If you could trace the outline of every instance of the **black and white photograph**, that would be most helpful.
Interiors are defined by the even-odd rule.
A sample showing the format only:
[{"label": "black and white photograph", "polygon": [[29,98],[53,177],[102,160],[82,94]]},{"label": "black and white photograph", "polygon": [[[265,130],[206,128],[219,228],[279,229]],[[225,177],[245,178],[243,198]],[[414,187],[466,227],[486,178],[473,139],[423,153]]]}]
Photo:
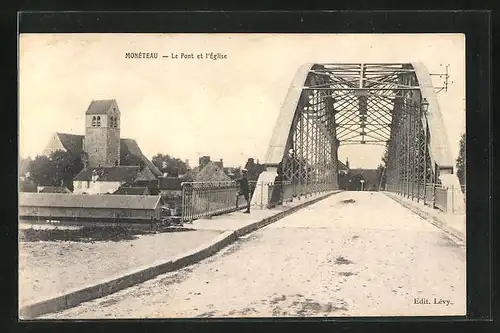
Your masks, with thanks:
[{"label": "black and white photograph", "polygon": [[466,97],[465,34],[455,33],[374,34],[182,33],[20,33],[18,42],[19,132],[18,182],[19,316],[21,320],[88,319],[449,316],[465,316],[467,303],[466,272]]}]

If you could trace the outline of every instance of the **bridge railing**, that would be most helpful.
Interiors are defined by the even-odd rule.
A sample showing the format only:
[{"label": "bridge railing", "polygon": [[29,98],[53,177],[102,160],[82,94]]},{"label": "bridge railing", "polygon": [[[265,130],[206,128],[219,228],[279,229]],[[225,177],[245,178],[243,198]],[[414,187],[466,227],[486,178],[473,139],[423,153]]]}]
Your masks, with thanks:
[{"label": "bridge railing", "polygon": [[[396,185],[389,185],[386,187],[387,191],[393,192],[413,201],[421,202],[425,205],[438,209],[446,213],[464,213],[464,202],[459,202],[459,200],[465,200],[465,185],[460,188],[456,187],[451,187],[447,188],[439,184],[432,183],[422,184],[403,181]],[[463,193],[463,196],[459,195]]]},{"label": "bridge railing", "polygon": [[214,181],[210,182],[186,182],[182,183],[182,221],[189,221],[230,212],[238,209],[237,204],[237,195],[239,191],[239,185],[232,181]]},{"label": "bridge railing", "polygon": [[[182,191],[181,220],[185,222],[232,212],[245,208],[248,204],[240,192],[240,188],[238,183],[234,181],[210,181],[208,182],[186,182],[182,183]],[[322,182],[303,184],[295,184],[290,181],[260,182],[254,181],[249,181],[249,199],[250,201],[255,191],[261,191],[259,198],[251,203],[251,208],[267,209],[285,203],[293,201],[294,198],[316,194],[329,191],[334,189],[332,184]]]}]

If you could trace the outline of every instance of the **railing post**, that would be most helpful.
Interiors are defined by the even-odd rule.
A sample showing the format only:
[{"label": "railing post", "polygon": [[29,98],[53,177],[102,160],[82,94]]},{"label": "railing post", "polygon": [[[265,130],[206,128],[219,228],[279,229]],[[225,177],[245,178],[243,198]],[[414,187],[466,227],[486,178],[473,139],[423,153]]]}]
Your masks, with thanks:
[{"label": "railing post", "polygon": [[261,182],[261,188],[260,203],[260,208],[262,211],[263,207],[263,192],[264,182]]},{"label": "railing post", "polygon": [[438,173],[437,175],[438,169],[437,164],[435,164],[434,167],[434,174],[433,191],[433,208],[436,208],[436,186],[438,179]]},{"label": "railing post", "polygon": [[454,189],[454,185],[452,185],[451,190],[451,209],[453,214],[455,212],[454,207],[454,193],[455,193]]}]

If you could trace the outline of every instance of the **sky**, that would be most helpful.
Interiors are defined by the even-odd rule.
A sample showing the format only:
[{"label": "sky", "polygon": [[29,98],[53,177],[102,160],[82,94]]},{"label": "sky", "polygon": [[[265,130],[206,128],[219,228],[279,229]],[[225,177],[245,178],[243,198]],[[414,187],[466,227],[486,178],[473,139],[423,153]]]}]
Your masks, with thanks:
[{"label": "sky", "polygon": [[[116,99],[121,113],[121,137],[135,139],[146,156],[150,158],[157,153],[168,154],[189,161],[191,166],[195,166],[199,156],[210,155],[213,160],[223,159],[226,166],[244,165],[248,156],[263,161],[281,105],[299,67],[305,63],[364,62],[423,62],[431,73],[444,73],[444,65],[449,65],[450,79],[448,91],[439,93],[438,97],[450,144],[451,156],[457,158],[460,135],[465,132],[465,36],[460,34],[197,34],[21,34],[19,41],[19,150],[22,157],[33,157],[42,152],[54,132],[84,134],[84,113],[93,99]],[[339,158],[344,161],[348,158],[351,168],[375,168],[380,162],[384,147],[364,145],[340,147]],[[126,59],[126,52],[158,52],[158,59]],[[223,53],[227,59],[197,59],[198,53]],[[182,54],[194,54],[194,59],[173,59],[171,54]],[[435,85],[441,85],[443,81],[436,77]]]}]

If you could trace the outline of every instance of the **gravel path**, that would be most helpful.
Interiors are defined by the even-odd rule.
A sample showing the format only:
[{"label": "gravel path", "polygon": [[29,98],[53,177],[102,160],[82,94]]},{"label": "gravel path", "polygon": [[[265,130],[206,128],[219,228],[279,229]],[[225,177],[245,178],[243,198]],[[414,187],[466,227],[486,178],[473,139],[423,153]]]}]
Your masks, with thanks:
[{"label": "gravel path", "polygon": [[151,264],[157,260],[165,259],[196,247],[216,237],[221,232],[204,230],[144,235],[139,235],[137,239],[128,241],[84,243],[76,242],[19,242],[19,299],[20,307],[55,296],[59,293],[66,292],[73,288],[85,286],[141,266]]},{"label": "gravel path", "polygon": [[[46,318],[147,318],[170,317],[238,317],[281,316],[347,316],[456,315],[465,313],[466,294],[465,273],[465,249],[450,241],[443,232],[381,193],[357,192],[344,192],[317,203],[247,236],[214,256],[187,268],[160,276],[154,279],[100,299],[84,303],[77,307],[43,317]],[[417,304],[426,300],[431,304]],[[342,202],[351,199],[355,202]]]}]

